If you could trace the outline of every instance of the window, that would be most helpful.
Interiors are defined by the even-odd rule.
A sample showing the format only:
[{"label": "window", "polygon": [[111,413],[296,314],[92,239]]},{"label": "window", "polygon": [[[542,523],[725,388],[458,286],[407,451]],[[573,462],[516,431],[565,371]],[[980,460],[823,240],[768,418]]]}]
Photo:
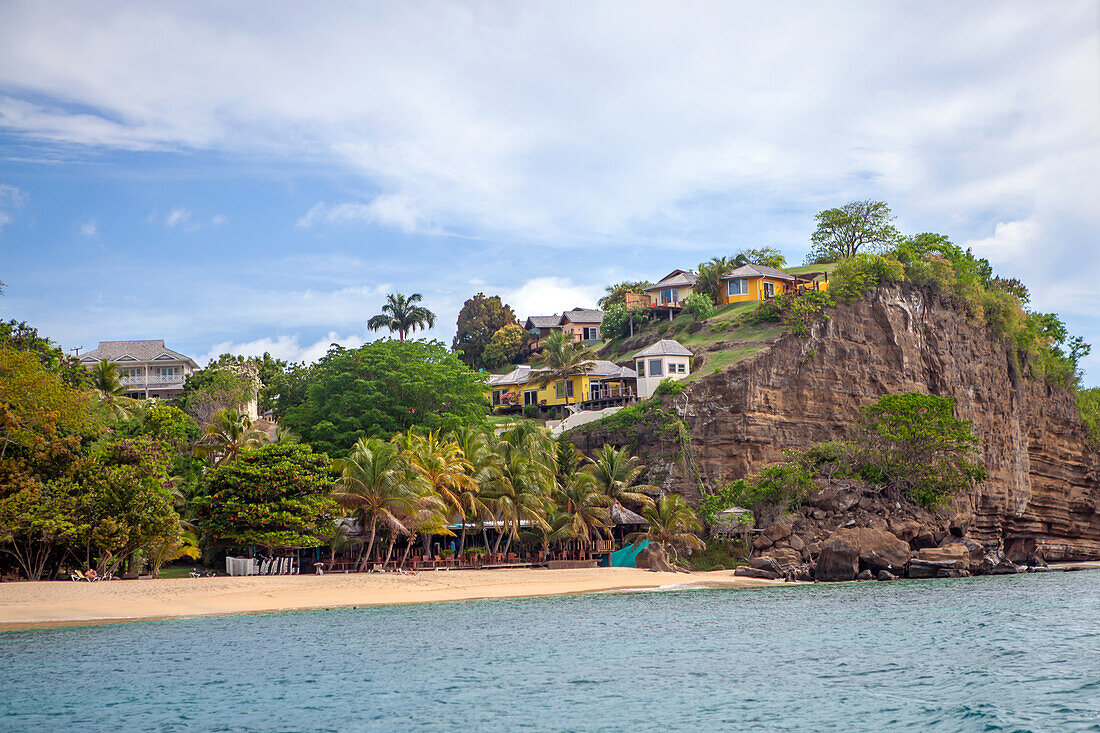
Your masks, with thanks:
[{"label": "window", "polygon": [[674,304],[678,303],[678,289],[674,288],[661,289],[660,302],[663,304]]},{"label": "window", "polygon": [[563,399],[567,397],[572,398],[574,394],[574,387],[572,379],[565,381],[560,381],[555,383],[555,394],[557,399]]},{"label": "window", "polygon": [[636,363],[636,370],[638,378],[643,378],[646,376],[645,369],[645,360],[638,360]]},{"label": "window", "polygon": [[727,297],[746,294],[748,293],[748,280],[743,278],[727,280]]},{"label": "window", "polygon": [[598,331],[598,327],[583,327],[583,340],[588,341],[593,341],[599,339]]},{"label": "window", "polygon": [[499,389],[492,391],[492,406],[499,406],[501,403],[503,394],[505,390]]},{"label": "window", "polygon": [[663,362],[659,359],[651,359],[649,362],[649,375],[652,377],[658,377],[663,376]]},{"label": "window", "polygon": [[764,298],[773,298],[775,295],[775,285],[772,283],[766,282],[763,284]]},{"label": "window", "polygon": [[523,392],[524,400],[524,405],[538,405],[538,390],[527,390]]},{"label": "window", "polygon": [[677,373],[682,374],[686,374],[686,364],[682,363],[679,363],[675,365]]}]

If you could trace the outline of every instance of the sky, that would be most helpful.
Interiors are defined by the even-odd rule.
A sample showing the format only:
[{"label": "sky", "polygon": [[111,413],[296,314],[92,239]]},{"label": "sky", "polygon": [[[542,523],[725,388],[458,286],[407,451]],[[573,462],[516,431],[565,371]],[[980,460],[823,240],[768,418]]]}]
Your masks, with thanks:
[{"label": "sky", "polygon": [[378,336],[364,327],[389,292],[419,292],[439,319],[428,335],[450,343],[462,302],[477,292],[502,295],[520,317],[594,305],[608,283],[648,279],[747,247],[778,246],[793,265],[803,261],[816,212],[864,198],[888,201],[903,233],[937,232],[989,259],[998,273],[1025,281],[1037,310],[1055,312],[1097,348],[1084,364],[1090,385],[1100,380],[1100,2],[751,3],[729,2],[94,3],[0,2],[0,279],[7,285],[0,316],[28,321],[65,348],[94,348],[99,340],[159,338],[201,362],[226,351],[313,362],[334,342],[351,347]]}]

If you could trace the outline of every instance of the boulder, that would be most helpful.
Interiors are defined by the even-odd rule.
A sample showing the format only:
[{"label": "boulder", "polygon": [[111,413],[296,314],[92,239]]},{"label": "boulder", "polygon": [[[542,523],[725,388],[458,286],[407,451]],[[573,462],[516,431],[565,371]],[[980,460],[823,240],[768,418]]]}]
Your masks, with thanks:
[{"label": "boulder", "polygon": [[939,561],[922,560],[918,558],[914,558],[910,560],[908,568],[908,577],[916,579],[936,578],[941,569],[954,569]]},{"label": "boulder", "polygon": [[670,572],[676,572],[676,568],[672,566],[664,549],[659,545],[655,543],[650,543],[637,554],[636,559],[636,567],[655,571]]},{"label": "boulder", "polygon": [[752,545],[755,549],[760,550],[770,547],[774,544],[772,540],[765,535],[759,535],[753,540]]},{"label": "boulder", "polygon": [[917,560],[940,563],[944,567],[969,570],[970,564],[970,552],[966,545],[958,542],[953,542],[934,548],[923,548],[918,551]]},{"label": "boulder", "polygon": [[772,548],[764,558],[758,558],[770,560],[775,563],[780,571],[787,571],[801,564],[802,564],[802,553],[797,551],[792,548]]},{"label": "boulder", "polygon": [[969,512],[961,512],[954,515],[951,519],[949,525],[949,529],[951,534],[957,537],[961,537],[965,535],[974,519],[973,514]]},{"label": "boulder", "polygon": [[777,580],[782,578],[784,574],[751,567],[742,566],[735,569],[734,574],[735,576],[756,578]]},{"label": "boulder", "polygon": [[822,546],[818,559],[818,580],[852,580],[862,568],[869,570],[873,573],[883,569],[901,572],[909,561],[910,546],[889,532],[878,529],[853,527],[837,529]]},{"label": "boulder", "polygon": [[897,580],[898,576],[894,574],[889,571],[884,569],[879,571],[877,578],[880,581],[890,581]]},{"label": "boulder", "polygon": [[815,568],[815,580],[828,582],[853,580],[859,572],[859,547],[842,534],[851,530],[838,530],[822,545]]},{"label": "boulder", "polygon": [[765,530],[764,529],[763,535],[775,543],[790,536],[792,531],[793,521],[792,517],[782,517]]},{"label": "boulder", "polygon": [[948,578],[969,577],[970,575],[969,571],[964,569],[941,567],[938,571],[936,577],[941,578]]},{"label": "boulder", "polygon": [[805,548],[806,544],[803,538],[798,535],[792,534],[788,539],[789,544],[792,549],[800,553]]},{"label": "boulder", "polygon": [[1015,574],[1020,572],[1020,568],[1001,554],[998,550],[986,554],[983,558],[979,565],[978,574],[989,575],[998,575]]},{"label": "boulder", "polygon": [[913,549],[919,549],[929,547],[933,547],[937,544],[935,536],[931,533],[926,531],[921,531],[921,532],[908,541]]},{"label": "boulder", "polygon": [[874,575],[872,573],[869,569],[865,569],[859,573],[856,577],[857,580],[862,581],[869,581],[874,579]]},{"label": "boulder", "polygon": [[922,533],[922,524],[914,519],[892,518],[889,522],[889,528],[892,533],[904,541],[909,542]]},{"label": "boulder", "polygon": [[769,572],[777,576],[783,575],[784,570],[774,557],[763,556],[750,559],[750,567],[755,569]]}]

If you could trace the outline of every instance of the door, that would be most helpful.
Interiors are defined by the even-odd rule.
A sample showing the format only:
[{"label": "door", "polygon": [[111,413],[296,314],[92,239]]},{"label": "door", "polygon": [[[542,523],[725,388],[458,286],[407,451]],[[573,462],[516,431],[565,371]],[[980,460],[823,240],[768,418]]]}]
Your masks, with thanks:
[{"label": "door", "polygon": [[773,298],[775,295],[775,288],[774,284],[766,281],[763,285],[764,294],[764,298],[767,299]]}]

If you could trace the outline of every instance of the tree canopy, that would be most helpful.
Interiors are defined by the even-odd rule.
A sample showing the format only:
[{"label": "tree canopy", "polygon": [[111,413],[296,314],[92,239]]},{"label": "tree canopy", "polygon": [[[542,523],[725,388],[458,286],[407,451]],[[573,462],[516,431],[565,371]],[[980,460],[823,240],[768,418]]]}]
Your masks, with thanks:
[{"label": "tree canopy", "polygon": [[496,368],[507,364],[514,363],[523,351],[529,336],[517,322],[500,328],[493,334],[482,355],[482,360],[487,368]]},{"label": "tree canopy", "polygon": [[362,437],[387,437],[414,426],[451,430],[465,423],[482,424],[488,409],[484,393],[485,375],[473,372],[441,343],[434,340],[396,341],[383,339],[352,350],[334,347],[311,369],[305,398],[302,403],[289,409],[282,422],[305,441],[334,457],[342,457]]},{"label": "tree canopy", "polygon": [[632,293],[644,294],[645,288],[649,287],[653,284],[647,280],[640,281],[623,281],[607,287],[605,296],[599,299],[598,306],[605,311],[613,306],[617,305],[624,306],[626,295]]},{"label": "tree canopy", "polygon": [[817,227],[811,236],[811,247],[806,258],[806,264],[815,264],[835,262],[861,252],[880,253],[892,247],[898,239],[899,233],[892,223],[894,216],[886,202],[864,200],[851,202],[839,208],[828,209],[816,214]]},{"label": "tree canopy", "polygon": [[391,333],[397,333],[400,340],[405,341],[409,334],[419,329],[425,330],[434,326],[436,317],[433,312],[420,305],[422,298],[421,293],[414,293],[408,296],[399,293],[388,295],[386,303],[381,308],[382,312],[370,318],[367,324],[368,329],[375,331],[387,328]]},{"label": "tree canopy", "polygon": [[458,316],[456,333],[452,345],[453,350],[460,353],[461,360],[473,368],[485,368],[484,352],[494,334],[503,327],[519,323],[510,305],[504,304],[499,296],[487,296],[483,293],[479,293],[465,302]]}]

